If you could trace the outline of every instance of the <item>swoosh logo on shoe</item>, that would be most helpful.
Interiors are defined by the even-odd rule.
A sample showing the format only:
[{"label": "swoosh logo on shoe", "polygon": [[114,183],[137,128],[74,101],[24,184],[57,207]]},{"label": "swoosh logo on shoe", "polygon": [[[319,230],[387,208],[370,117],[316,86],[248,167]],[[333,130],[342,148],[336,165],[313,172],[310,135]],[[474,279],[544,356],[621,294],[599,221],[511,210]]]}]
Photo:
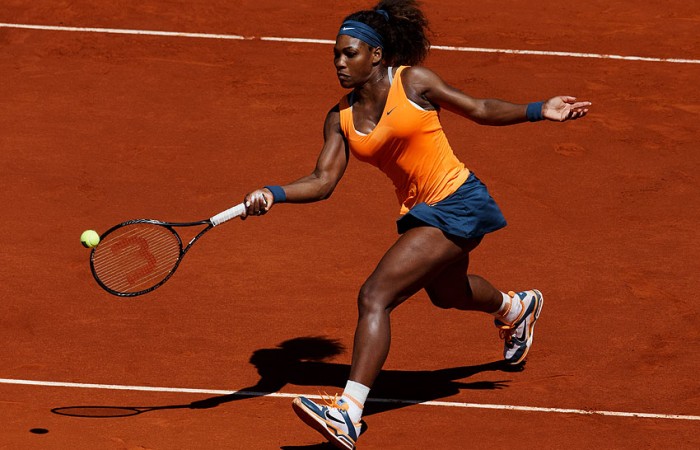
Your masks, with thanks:
[{"label": "swoosh logo on shoe", "polygon": [[326,413],[326,417],[334,421],[343,425],[347,424],[346,423],[341,417],[341,419],[339,419],[331,414],[330,411],[327,411]]},{"label": "swoosh logo on shoe", "polygon": [[[523,325],[521,334],[515,338],[521,342],[526,342],[527,333],[537,319],[536,313],[540,305],[540,299],[536,296],[526,312],[526,314],[522,324]],[[530,315],[533,315],[532,320],[528,320],[530,317]]]}]

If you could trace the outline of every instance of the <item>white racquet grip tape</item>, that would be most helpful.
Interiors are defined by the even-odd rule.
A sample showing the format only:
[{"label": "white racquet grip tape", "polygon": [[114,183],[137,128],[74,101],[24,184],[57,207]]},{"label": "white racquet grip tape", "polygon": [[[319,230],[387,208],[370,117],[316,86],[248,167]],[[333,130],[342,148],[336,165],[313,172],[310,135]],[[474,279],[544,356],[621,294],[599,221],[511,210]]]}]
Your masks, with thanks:
[{"label": "white racquet grip tape", "polygon": [[241,203],[216,215],[209,219],[214,227],[241,215],[245,212],[245,204]]}]

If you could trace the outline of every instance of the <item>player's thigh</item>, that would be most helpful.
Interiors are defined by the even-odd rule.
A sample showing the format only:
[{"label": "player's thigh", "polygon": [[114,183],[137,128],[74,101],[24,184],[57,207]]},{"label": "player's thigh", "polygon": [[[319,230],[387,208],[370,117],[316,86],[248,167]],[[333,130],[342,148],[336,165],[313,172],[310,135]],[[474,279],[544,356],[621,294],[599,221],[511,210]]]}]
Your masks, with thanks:
[{"label": "player's thigh", "polygon": [[449,237],[440,230],[435,228],[426,226],[411,229],[404,233],[382,258],[376,268],[364,284],[360,293],[360,303],[368,302],[375,306],[393,308],[424,287],[443,271],[448,266],[463,259],[471,248],[462,242]]}]

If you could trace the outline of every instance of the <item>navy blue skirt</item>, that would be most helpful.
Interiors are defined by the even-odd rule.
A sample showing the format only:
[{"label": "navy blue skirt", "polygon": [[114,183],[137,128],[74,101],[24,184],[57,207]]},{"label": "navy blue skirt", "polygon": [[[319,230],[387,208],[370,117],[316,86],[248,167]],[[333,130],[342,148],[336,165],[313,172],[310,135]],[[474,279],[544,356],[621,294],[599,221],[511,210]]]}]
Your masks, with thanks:
[{"label": "navy blue skirt", "polygon": [[397,221],[397,228],[400,235],[412,228],[422,226],[430,226],[435,227],[451,235],[464,238],[479,238],[489,233],[505,227],[507,223],[500,209],[488,192],[487,187],[471,172],[466,181],[453,194],[434,204],[419,203]]}]

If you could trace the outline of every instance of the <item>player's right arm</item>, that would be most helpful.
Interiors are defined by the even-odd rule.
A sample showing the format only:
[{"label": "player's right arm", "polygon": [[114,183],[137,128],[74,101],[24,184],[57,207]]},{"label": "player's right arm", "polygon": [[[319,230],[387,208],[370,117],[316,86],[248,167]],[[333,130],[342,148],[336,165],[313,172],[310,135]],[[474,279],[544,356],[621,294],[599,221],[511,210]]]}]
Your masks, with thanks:
[{"label": "player's right arm", "polygon": [[[347,167],[349,156],[349,151],[347,143],[340,126],[340,115],[339,108],[337,104],[326,116],[323,129],[324,143],[313,171],[308,175],[282,187],[286,196],[286,202],[293,203],[308,203],[328,199],[342,177]],[[266,213],[273,204],[273,195],[268,189],[262,188],[248,194],[245,198],[247,208],[246,215],[257,215]]]}]

